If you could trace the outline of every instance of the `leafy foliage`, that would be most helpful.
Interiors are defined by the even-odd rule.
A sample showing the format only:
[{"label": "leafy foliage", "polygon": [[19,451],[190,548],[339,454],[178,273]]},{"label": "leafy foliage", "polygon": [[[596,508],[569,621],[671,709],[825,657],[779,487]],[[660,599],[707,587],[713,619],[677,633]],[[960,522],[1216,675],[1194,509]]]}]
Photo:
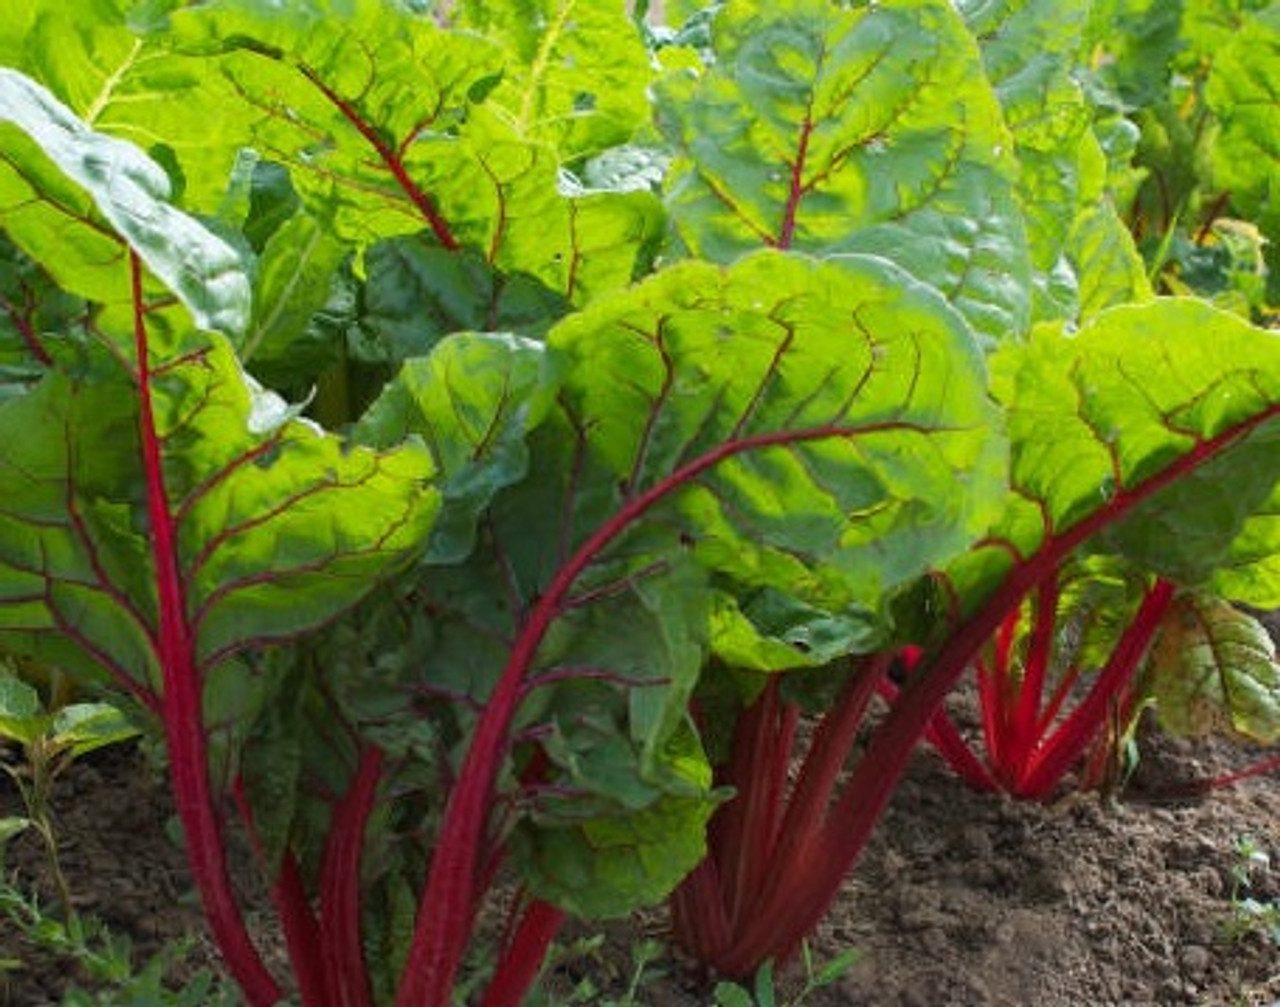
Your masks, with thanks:
[{"label": "leafy foliage", "polygon": [[[619,916],[674,889],[678,938],[725,976],[744,977],[798,949],[869,834],[916,742],[943,730],[938,707],[955,680],[1010,634],[1034,638],[1057,620],[1082,632],[1071,656],[1015,642],[989,667],[1027,687],[1043,658],[1109,683],[1057,729],[1019,700],[1048,743],[1017,746],[1049,787],[1091,741],[1108,690],[1143,682],[1167,715],[1267,732],[1275,659],[1211,596],[1280,605],[1280,342],[1264,328],[1274,228],[1256,94],[1268,86],[1271,14],[1221,0],[991,3],[901,0],[666,5],[667,26],[640,5],[551,0],[440,5],[382,0],[36,3],[0,26],[0,644],[129,695],[164,732],[190,860],[215,937],[250,1004],[273,1004],[294,986],[306,1007],[443,1004],[485,981],[488,1006],[519,1003],[564,915]],[[255,839],[294,975],[274,976],[249,938],[224,854],[230,807]],[[491,976],[466,975],[463,963],[479,903],[504,861],[525,886]],[[826,715],[793,788],[785,784],[801,701]],[[862,756],[844,765],[875,693],[897,696]],[[916,665],[899,692],[885,676],[906,644]]]}]

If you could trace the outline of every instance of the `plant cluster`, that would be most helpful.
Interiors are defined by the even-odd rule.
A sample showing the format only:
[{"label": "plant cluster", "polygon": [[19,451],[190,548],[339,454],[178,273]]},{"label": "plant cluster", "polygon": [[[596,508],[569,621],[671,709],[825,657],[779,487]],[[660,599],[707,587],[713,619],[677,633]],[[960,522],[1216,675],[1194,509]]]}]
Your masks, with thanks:
[{"label": "plant cluster", "polygon": [[[677,940],[709,969],[738,980],[798,953],[869,836],[916,746],[928,736],[975,782],[1038,798],[1117,744],[1145,704],[1178,729],[1224,728],[1266,741],[1278,735],[1275,651],[1231,602],[1280,606],[1280,339],[1265,328],[1273,212],[1268,87],[1280,87],[1280,20],[1243,0],[1009,0],[803,0],[641,3],[207,0],[31,0],[0,28],[0,646],[126,698],[163,740],[192,876],[227,967],[253,1007],[297,996],[306,1007],[445,1006],[464,988],[486,1007],[519,1004],[565,916],[612,917],[671,896]],[[291,975],[275,975],[255,943],[226,858],[230,832],[248,832],[285,938]],[[479,914],[499,882],[511,908],[487,975],[465,967]],[[981,751],[947,722],[943,700],[975,668],[985,709]]]}]

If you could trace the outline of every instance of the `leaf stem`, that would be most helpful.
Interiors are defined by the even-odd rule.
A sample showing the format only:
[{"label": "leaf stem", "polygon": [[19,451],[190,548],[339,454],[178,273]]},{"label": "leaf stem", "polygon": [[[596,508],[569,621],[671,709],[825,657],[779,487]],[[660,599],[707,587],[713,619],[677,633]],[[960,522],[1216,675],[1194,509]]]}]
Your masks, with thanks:
[{"label": "leaf stem", "polygon": [[325,83],[314,69],[301,63],[298,69],[325,97],[374,149],[382,162],[425,220],[442,247],[451,252],[460,250],[460,244],[447,223],[429,197],[410,176],[401,157],[379,133],[375,127],[364,118],[354,106]]},{"label": "leaf stem", "polygon": [[739,978],[751,975],[766,960],[788,958],[822,917],[847,873],[860,854],[908,765],[910,756],[951,688],[1002,624],[1045,579],[1052,576],[1075,549],[1104,528],[1131,514],[1140,504],[1193,471],[1280,414],[1280,405],[1273,405],[1200,443],[1139,485],[1116,492],[1106,505],[1063,531],[1048,528],[1038,550],[1010,570],[1004,581],[908,682],[853,770],[836,804],[827,813],[819,840],[805,848],[803,857],[776,863],[771,890],[719,966],[726,975]]},{"label": "leaf stem", "polygon": [[449,1007],[453,981],[473,925],[479,866],[497,777],[516,710],[525,693],[524,678],[533,666],[540,644],[566,604],[573,585],[598,555],[660,501],[727,459],[745,452],[786,444],[859,435],[903,427],[901,422],[888,421],[859,427],[828,426],[764,433],[721,444],[630,499],[586,540],[558,570],[528,616],[514,644],[503,671],[482,712],[446,807],[429,873],[420,902],[415,931],[395,1001],[397,1007]]},{"label": "leaf stem", "polygon": [[186,838],[187,857],[216,945],[252,1007],[272,1007],[283,995],[253,944],[230,882],[226,856],[208,773],[208,752],[201,700],[201,681],[195,653],[195,642],[186,619],[186,601],[178,563],[177,530],[169,509],[161,446],[151,398],[151,375],[143,293],[142,264],[136,252],[130,253],[141,436],[159,611],[158,658],[164,687],[162,708],[175,804]]}]

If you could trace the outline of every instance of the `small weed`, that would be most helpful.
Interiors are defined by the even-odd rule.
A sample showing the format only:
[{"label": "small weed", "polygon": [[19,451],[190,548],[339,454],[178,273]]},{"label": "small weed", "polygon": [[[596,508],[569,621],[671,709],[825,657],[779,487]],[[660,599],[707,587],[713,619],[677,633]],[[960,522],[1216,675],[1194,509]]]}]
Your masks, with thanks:
[{"label": "small weed", "polygon": [[[666,974],[662,969],[653,967],[663,958],[665,947],[659,940],[641,940],[631,947],[631,969],[626,990],[619,996],[603,996],[595,981],[589,975],[581,978],[567,994],[556,994],[537,989],[526,998],[525,1007],[569,1007],[569,1005],[590,1004],[594,1007],[644,1007],[645,1003],[639,996],[644,985]],[[545,966],[550,970],[571,961],[597,959],[604,940],[603,935],[594,935],[553,950]]]},{"label": "small weed", "polygon": [[1251,933],[1262,933],[1275,944],[1280,945],[1280,901],[1258,899],[1248,894],[1260,874],[1268,872],[1271,866],[1271,857],[1252,837],[1242,836],[1235,845],[1236,860],[1232,867],[1231,914],[1223,928],[1228,939],[1237,940]]},{"label": "small weed", "polygon": [[0,672],[0,738],[17,744],[22,758],[12,763],[0,751],[0,768],[13,781],[25,805],[26,818],[6,818],[0,821],[0,844],[18,832],[29,828],[39,835],[45,847],[48,868],[65,914],[72,915],[72,902],[69,884],[62,868],[52,812],[53,785],[76,759],[96,749],[136,737],[140,733],[115,706],[105,703],[72,703],[60,706],[43,703],[37,690],[19,677],[11,667]]},{"label": "small weed", "polygon": [[[63,996],[62,1007],[237,1007],[239,996],[202,970],[177,991],[166,985],[166,978],[191,950],[191,940],[170,943],[138,969],[134,965],[131,941],[114,934],[96,917],[72,913],[64,919],[50,913],[34,894],[26,895],[8,879],[0,881],[0,915],[14,926],[31,944],[70,963],[74,963],[98,989],[93,994],[74,987]],[[23,967],[19,960],[0,960],[0,977],[15,973]]]},{"label": "small weed", "polygon": [[716,986],[714,993],[716,1007],[800,1007],[815,992],[832,984],[849,971],[857,957],[857,951],[852,949],[844,951],[819,967],[815,967],[810,947],[807,942],[802,945],[802,958],[805,980],[801,989],[790,999],[780,1001],[776,990],[773,963],[767,961],[757,973],[753,989],[749,990],[738,984],[722,982]]}]

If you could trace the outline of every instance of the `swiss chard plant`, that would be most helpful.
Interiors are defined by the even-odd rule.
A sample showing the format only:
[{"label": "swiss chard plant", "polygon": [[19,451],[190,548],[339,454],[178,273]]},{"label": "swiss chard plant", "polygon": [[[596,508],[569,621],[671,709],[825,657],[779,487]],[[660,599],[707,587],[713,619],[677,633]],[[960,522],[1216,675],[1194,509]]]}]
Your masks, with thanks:
[{"label": "swiss chard plant", "polygon": [[[860,851],[920,738],[944,731],[940,704],[963,672],[982,660],[1036,696],[1034,662],[1002,644],[1025,621],[1043,636],[1068,571],[1118,563],[1146,598],[1114,649],[1127,677],[1147,650],[1159,615],[1196,587],[1261,605],[1276,604],[1280,341],[1194,298],[1156,300],[1113,195],[1128,176],[1122,126],[1078,85],[1088,5],[800,0],[665,5],[666,26],[625,4],[220,1],[76,4],[40,0],[0,28],[0,610],[0,644],[128,696],[164,739],[192,875],[228,969],[254,1007],[295,997],[308,1006],[519,1004],[565,915],[613,916],[674,894],[676,936],[705,963],[738,978],[799,948]],[[289,975],[268,968],[227,859],[231,833],[247,835],[285,936]],[[794,786],[786,776],[802,704],[823,713]],[[898,693],[860,759],[848,760],[868,706],[879,691]],[[1079,758],[1091,735],[1072,727],[1042,775]],[[905,647],[914,663],[899,691],[884,679]],[[468,956],[476,932],[497,933],[479,965]]]}]

